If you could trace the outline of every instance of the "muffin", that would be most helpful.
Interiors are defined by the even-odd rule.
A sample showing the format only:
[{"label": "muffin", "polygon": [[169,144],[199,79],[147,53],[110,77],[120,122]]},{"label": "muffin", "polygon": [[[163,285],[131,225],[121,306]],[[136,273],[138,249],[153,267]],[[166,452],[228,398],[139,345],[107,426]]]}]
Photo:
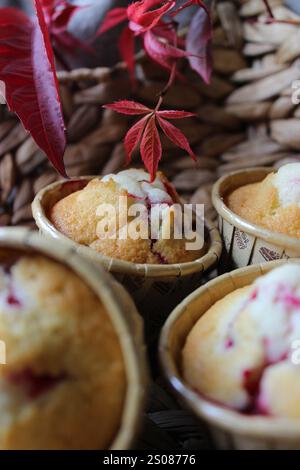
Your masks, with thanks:
[{"label": "muffin", "polygon": [[[187,238],[177,239],[175,235],[175,205],[180,204],[179,198],[175,190],[163,174],[158,172],[155,180],[151,183],[149,174],[142,170],[129,169],[115,175],[111,174],[101,178],[94,178],[84,188],[61,199],[50,209],[49,218],[57,230],[75,242],[87,246],[100,253],[109,257],[140,264],[168,264],[188,262],[193,261],[203,255],[205,250],[201,245],[201,249],[187,249]],[[126,230],[136,220],[133,214],[136,203],[145,210],[139,215],[142,225],[146,228],[139,237],[126,236]],[[162,208],[160,224],[156,231],[151,230],[152,210],[160,206]],[[115,211],[112,215],[102,210],[106,205],[112,207]]]},{"label": "muffin", "polygon": [[182,353],[182,366],[184,379],[198,394],[214,403],[241,413],[291,420],[300,420],[300,369],[298,364],[300,331],[300,265],[291,263],[283,265],[258,278],[252,285],[237,289],[215,303],[197,322],[188,335]]},{"label": "muffin", "polygon": [[0,256],[0,338],[6,345],[6,364],[0,366],[0,449],[104,449],[109,447],[120,425],[127,385],[122,353],[118,338],[107,312],[98,297],[78,275],[66,266],[43,255],[15,252],[1,248]]},{"label": "muffin", "polygon": [[274,232],[285,234],[296,238],[300,238],[300,163],[293,163],[282,166],[277,173],[271,173],[261,182],[249,184],[240,187],[231,192],[226,198],[225,203],[234,213],[254,224],[262,227]]}]

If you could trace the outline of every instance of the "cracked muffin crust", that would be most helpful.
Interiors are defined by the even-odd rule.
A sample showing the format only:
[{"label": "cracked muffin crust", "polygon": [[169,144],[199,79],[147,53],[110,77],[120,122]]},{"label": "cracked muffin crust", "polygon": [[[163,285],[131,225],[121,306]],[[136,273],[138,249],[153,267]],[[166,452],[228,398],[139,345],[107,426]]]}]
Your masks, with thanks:
[{"label": "cracked muffin crust", "polygon": [[126,390],[126,379],[121,348],[116,334],[104,307],[94,292],[71,270],[59,263],[40,255],[21,254],[0,264],[0,339],[6,343],[6,365],[0,366],[0,449],[104,449],[109,447],[119,427]]},{"label": "cracked muffin crust", "polygon": [[235,290],[213,305],[198,321],[189,334],[183,350],[183,372],[186,382],[202,396],[221,405],[244,413],[291,419],[300,419],[300,367],[294,359],[295,351],[293,347],[294,342],[300,340],[300,266],[296,264],[286,264],[257,279],[252,285]]},{"label": "cracked muffin crust", "polygon": [[265,228],[273,232],[282,233],[296,238],[300,238],[300,163],[291,163],[280,168],[277,173],[270,173],[262,182],[246,185],[238,188],[228,195],[225,201],[226,205],[236,214],[248,221]]},{"label": "cracked muffin crust", "polygon": [[[83,189],[75,192],[57,202],[50,211],[49,218],[57,229],[66,236],[76,242],[89,247],[98,252],[110,257],[135,263],[164,264],[179,263],[193,261],[203,255],[205,248],[197,250],[190,250],[186,248],[186,239],[174,239],[174,203],[181,203],[175,190],[164,175],[160,171],[152,184],[151,184],[149,174],[142,170],[129,169],[115,175],[111,174],[104,177],[91,180]],[[135,239],[131,237],[122,238],[118,236],[122,229],[134,219],[120,204],[120,197],[125,198],[128,210],[135,204],[142,204],[146,209],[146,218],[151,224],[151,208],[161,204],[165,205],[160,230],[152,238],[149,230],[144,238]],[[104,218],[103,213],[99,209],[100,204],[110,204],[115,208],[117,217],[117,225],[112,224],[113,230],[103,237],[99,229]],[[171,236],[169,240],[162,236],[164,230],[170,230]],[[117,234],[115,238],[110,237],[111,233]]]}]

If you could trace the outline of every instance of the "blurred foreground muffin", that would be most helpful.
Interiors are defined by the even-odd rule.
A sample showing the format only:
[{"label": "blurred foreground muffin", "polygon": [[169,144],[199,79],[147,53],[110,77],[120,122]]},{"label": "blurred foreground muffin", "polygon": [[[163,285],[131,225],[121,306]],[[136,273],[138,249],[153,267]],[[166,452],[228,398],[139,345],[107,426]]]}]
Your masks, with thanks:
[{"label": "blurred foreground muffin", "polygon": [[188,336],[183,351],[183,374],[187,383],[202,396],[218,404],[247,414],[296,420],[300,419],[300,369],[299,362],[300,344],[300,266],[296,264],[286,264],[257,279],[253,285],[237,289],[214,304],[198,321]]},{"label": "blurred foreground muffin", "polygon": [[248,221],[274,232],[286,234],[292,237],[300,238],[300,163],[291,163],[280,168],[277,173],[271,173],[261,182],[245,185],[238,188],[228,195],[225,202],[228,207],[235,213]]},{"label": "blurred foreground muffin", "polygon": [[116,433],[120,424],[126,389],[126,380],[121,348],[112,324],[99,298],[72,270],[46,257],[35,254],[14,256],[8,255],[0,266],[0,338],[6,345],[6,364],[0,366],[0,449],[103,449],[108,448]]},{"label": "blurred foreground muffin", "polygon": [[[82,189],[58,201],[50,211],[49,218],[57,229],[69,238],[109,257],[136,263],[163,264],[181,263],[193,261],[203,255],[205,250],[201,243],[201,248],[195,250],[187,249],[187,238],[178,239],[174,236],[175,216],[175,204],[180,205],[179,197],[173,187],[162,173],[158,172],[156,178],[151,184],[149,174],[142,170],[129,169],[115,175],[111,174],[101,178],[96,178],[91,181]],[[138,239],[126,235],[125,228],[132,224],[138,215],[146,230]],[[161,222],[157,230],[151,231],[152,209],[162,207]],[[105,205],[111,205],[115,210],[116,218],[105,213]],[[134,208],[137,203],[143,209],[142,213],[134,213]],[[103,230],[107,220],[109,220],[108,229]]]}]

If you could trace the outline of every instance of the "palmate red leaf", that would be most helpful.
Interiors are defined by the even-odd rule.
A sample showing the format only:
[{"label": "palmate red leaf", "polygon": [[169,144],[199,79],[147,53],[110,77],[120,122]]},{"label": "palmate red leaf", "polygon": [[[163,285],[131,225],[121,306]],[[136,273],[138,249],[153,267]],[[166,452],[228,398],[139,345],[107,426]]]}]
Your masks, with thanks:
[{"label": "palmate red leaf", "polygon": [[122,100],[111,104],[104,105],[103,107],[109,109],[111,109],[122,114],[129,115],[137,115],[148,114],[153,112],[151,109],[140,103],[134,101],[126,100]]},{"label": "palmate red leaf", "polygon": [[140,141],[148,119],[149,119],[149,115],[147,115],[144,117],[132,126],[132,127],[127,133],[124,140],[124,144],[126,153],[127,161],[129,163],[131,159],[132,155],[133,152],[139,143]]},{"label": "palmate red leaf", "polygon": [[195,161],[196,157],[190,146],[188,141],[184,134],[177,128],[175,126],[159,116],[157,116],[157,119],[160,126],[165,135],[177,146],[181,148],[187,152]]},{"label": "palmate red leaf", "polygon": [[115,8],[109,11],[105,17],[99,29],[96,34],[96,36],[98,36],[106,32],[119,24],[124,21],[128,19],[127,16],[127,8],[122,7],[120,8]]},{"label": "palmate red leaf", "polygon": [[197,72],[202,77],[206,83],[210,82],[212,67],[212,51],[211,47],[212,35],[212,24],[210,16],[207,10],[208,9],[200,8],[193,17],[188,32],[186,42],[186,51],[190,54],[188,58],[191,68]]},{"label": "palmate red leaf", "polygon": [[19,10],[11,8],[1,9],[0,22],[0,78],[6,85],[6,99],[10,110],[18,115],[24,126],[30,133],[38,145],[46,154],[56,169],[64,176],[66,175],[63,160],[63,156],[66,143],[64,123],[58,91],[58,85],[55,70],[53,53],[42,9],[39,1],[35,0],[38,21],[33,21]]},{"label": "palmate red leaf", "polygon": [[160,111],[156,109],[151,109],[140,103],[128,100],[124,100],[111,104],[105,105],[104,107],[113,110],[122,114],[133,115],[144,115],[141,119],[134,124],[127,133],[125,137],[124,142],[127,158],[127,162],[131,161],[132,153],[140,143],[140,153],[146,168],[149,172],[153,181],[160,161],[162,157],[162,149],[157,123],[167,137],[177,146],[184,150],[194,159],[197,159],[191,148],[187,139],[181,131],[165,119],[178,119],[196,116],[190,112],[174,110],[164,110]]},{"label": "palmate red leaf", "polygon": [[[128,6],[127,11],[127,15],[130,22],[130,27],[133,31],[142,33],[155,27],[160,21],[163,16],[175,6],[176,2],[172,0],[143,0],[132,3]],[[152,9],[156,7],[159,8]]]},{"label": "palmate red leaf", "polygon": [[146,168],[150,174],[151,182],[153,182],[157,171],[159,162],[162,156],[162,148],[158,130],[156,126],[156,119],[154,114],[152,117],[150,117],[145,127],[141,142],[140,149],[142,159]]}]

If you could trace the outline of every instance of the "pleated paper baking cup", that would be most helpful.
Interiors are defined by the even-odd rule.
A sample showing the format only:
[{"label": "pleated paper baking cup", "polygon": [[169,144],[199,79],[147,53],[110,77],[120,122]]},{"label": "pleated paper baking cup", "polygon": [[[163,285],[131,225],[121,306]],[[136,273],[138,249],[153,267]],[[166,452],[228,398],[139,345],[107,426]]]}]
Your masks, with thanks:
[{"label": "pleated paper baking cup", "polygon": [[221,449],[300,449],[300,420],[289,420],[272,417],[254,416],[248,416],[218,405],[202,397],[186,384],[182,376],[181,365],[182,350],[186,341],[187,336],[201,316],[205,314],[211,306],[231,292],[237,289],[251,284],[256,278],[285,263],[294,262],[300,263],[300,260],[280,260],[264,264],[242,268],[219,277],[198,289],[187,298],[171,313],[162,330],[160,339],[159,352],[160,361],[163,372],[171,387],[182,403],[187,407],[202,421],[206,424],[217,447]]},{"label": "pleated paper baking cup", "polygon": [[262,181],[267,175],[275,170],[268,168],[254,168],[231,173],[220,178],[214,185],[212,195],[213,204],[219,215],[219,229],[223,242],[223,253],[221,265],[223,272],[234,268],[281,259],[296,258],[300,257],[300,240],[286,235],[273,232],[247,221],[234,213],[228,208],[224,202],[224,198],[234,190],[247,184],[256,183]]},{"label": "pleated paper baking cup", "polygon": [[205,221],[208,248],[204,256],[192,262],[165,265],[137,264],[108,257],[89,248],[71,240],[58,231],[49,219],[47,215],[56,202],[70,194],[84,187],[93,177],[83,177],[78,179],[57,182],[46,187],[37,194],[32,206],[34,218],[43,235],[54,240],[60,240],[73,247],[76,251],[95,263],[102,266],[114,275],[130,293],[135,301],[138,309],[145,319],[147,339],[156,335],[166,316],[180,301],[201,284],[204,272],[217,263],[220,257],[222,248],[221,240],[217,229],[209,220]]},{"label": "pleated paper baking cup", "polygon": [[[136,310],[135,305],[123,287],[111,276],[102,269],[97,268],[91,263],[76,253],[72,247],[41,236],[38,232],[20,228],[0,228],[0,249],[20,250],[22,252],[36,252],[42,254],[66,265],[83,279],[97,295],[105,307],[119,339],[123,355],[127,381],[127,389],[119,429],[109,449],[127,450],[132,447],[140,427],[144,409],[147,382],[148,378],[145,346],[143,342],[142,321]],[[99,423],[100,427],[104,423]]]}]

